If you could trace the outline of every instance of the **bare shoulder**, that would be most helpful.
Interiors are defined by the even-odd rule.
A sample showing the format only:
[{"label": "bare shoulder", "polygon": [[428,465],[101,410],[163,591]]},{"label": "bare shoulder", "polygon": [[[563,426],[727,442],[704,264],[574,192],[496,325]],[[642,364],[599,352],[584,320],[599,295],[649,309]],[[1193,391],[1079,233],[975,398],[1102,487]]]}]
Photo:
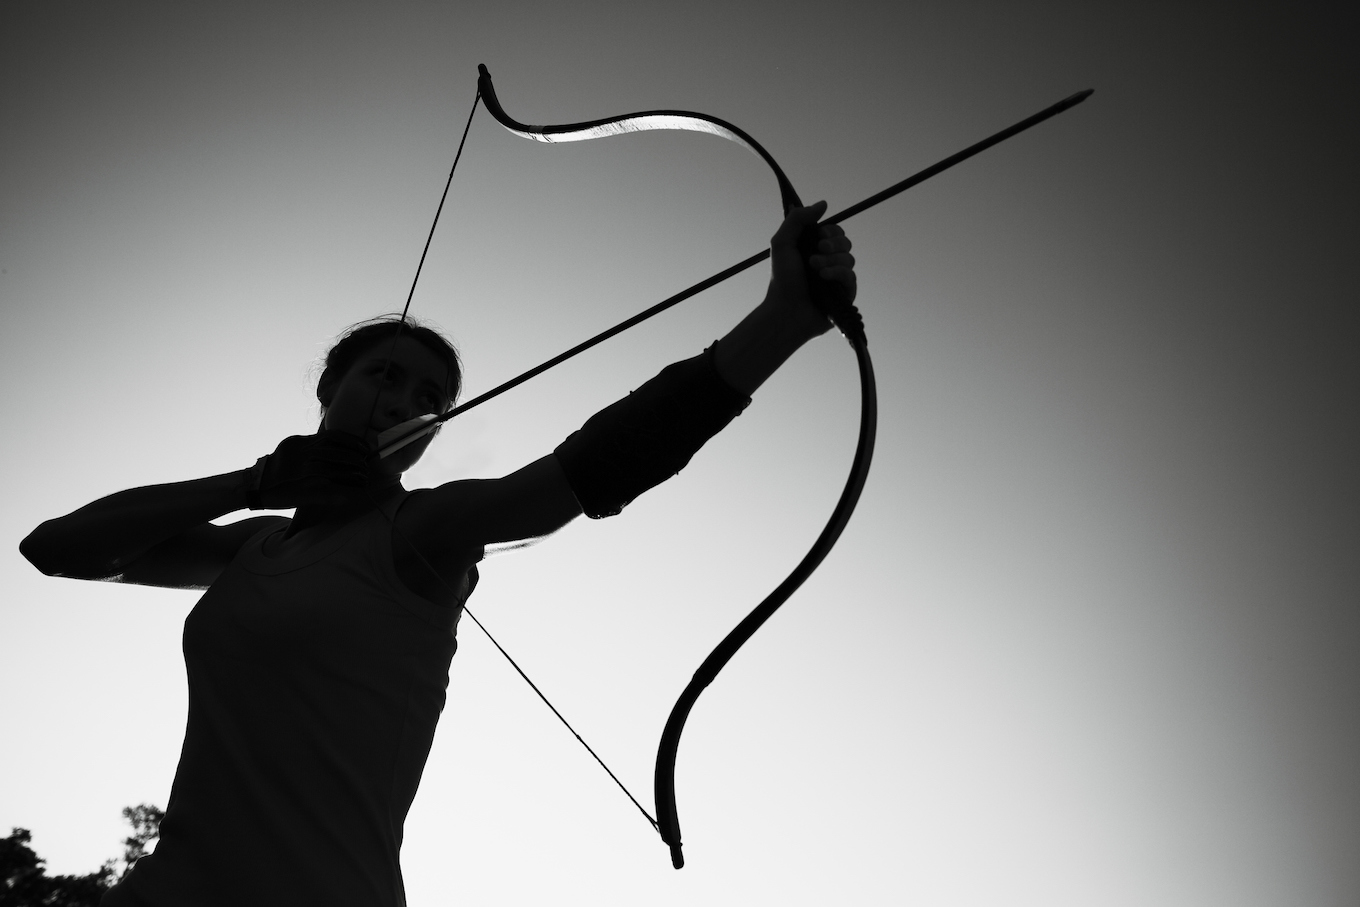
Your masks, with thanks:
[{"label": "bare shoulder", "polygon": [[556,531],[582,512],[555,456],[550,454],[502,478],[455,481],[412,496],[399,513],[403,529],[424,544],[434,543],[461,548],[481,548],[486,545],[540,537]]},{"label": "bare shoulder", "polygon": [[121,574],[112,578],[121,582],[172,588],[203,589],[212,584],[231,562],[247,541],[266,528],[282,529],[289,524],[289,519],[279,516],[259,516],[224,525],[203,524],[161,543],[126,566]]}]

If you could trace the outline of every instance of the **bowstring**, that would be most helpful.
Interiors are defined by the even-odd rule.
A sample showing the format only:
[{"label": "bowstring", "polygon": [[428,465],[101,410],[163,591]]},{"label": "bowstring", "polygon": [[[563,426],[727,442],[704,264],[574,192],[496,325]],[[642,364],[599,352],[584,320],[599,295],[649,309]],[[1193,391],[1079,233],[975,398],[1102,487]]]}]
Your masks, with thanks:
[{"label": "bowstring", "polygon": [[[582,745],[646,819],[654,830],[660,831],[658,822],[642,805],[596,752],[555,706],[470,609],[464,603],[459,606],[558,719]],[[479,88],[468,116],[463,133],[414,276],[408,295],[386,356],[380,383],[386,379],[398,340],[407,323],[409,311],[417,284],[426,258],[476,111],[482,96]],[[396,534],[436,580],[456,600],[459,595],[397,526],[394,515],[390,515],[374,498],[370,490],[365,489],[369,502],[386,520],[392,532]],[[371,423],[380,394],[375,392],[367,422]]]},{"label": "bowstring", "polygon": [[[468,117],[429,232],[420,257],[411,286],[385,359],[380,382],[386,379],[397,343],[402,331],[406,325],[409,311],[420,275],[429,250],[438,221],[448,195],[453,177],[462,154],[467,137],[481,97],[480,90],[477,91]],[[371,423],[380,394],[375,393],[366,422]]]}]

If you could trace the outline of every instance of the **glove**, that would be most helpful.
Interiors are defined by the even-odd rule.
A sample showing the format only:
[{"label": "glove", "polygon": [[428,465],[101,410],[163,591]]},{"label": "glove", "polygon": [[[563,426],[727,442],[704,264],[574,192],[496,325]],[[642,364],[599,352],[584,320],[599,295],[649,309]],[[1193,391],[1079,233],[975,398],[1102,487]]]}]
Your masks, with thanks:
[{"label": "glove", "polygon": [[366,484],[369,474],[370,449],[362,439],[342,431],[322,430],[313,435],[293,436],[284,439],[273,453],[259,459],[247,476],[247,501],[250,509],[288,509],[334,496],[339,488],[359,488]]}]

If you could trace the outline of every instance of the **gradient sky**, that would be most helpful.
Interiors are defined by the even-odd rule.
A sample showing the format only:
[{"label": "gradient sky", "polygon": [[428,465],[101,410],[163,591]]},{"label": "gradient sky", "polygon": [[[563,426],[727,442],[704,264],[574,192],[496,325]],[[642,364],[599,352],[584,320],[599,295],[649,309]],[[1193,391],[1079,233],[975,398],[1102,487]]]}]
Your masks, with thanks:
[{"label": "gradient sky", "polygon": [[[659,107],[697,109],[738,123],[771,150],[805,198],[843,207],[1081,88],[1097,89],[1086,104],[850,222],[882,402],[878,455],[860,506],[833,555],[698,702],[679,750],[678,801],[689,866],[676,874],[653,831],[467,620],[444,717],[408,827],[403,859],[411,905],[480,904],[1338,905],[1360,903],[1360,440],[1355,22],[1282,4],[778,3],[217,4],[8,2],[0,18],[0,369],[4,369],[0,594],[0,828],[29,827],[52,872],[89,872],[120,850],[123,805],[166,802],[187,702],[178,637],[194,593],[44,579],[17,555],[17,542],[36,524],[117,489],[241,469],[316,420],[310,365],[346,324],[402,306],[483,62],[512,117],[554,123]],[[853,355],[830,336],[799,354],[682,475],[607,522],[580,521],[538,547],[488,560],[472,607],[649,808],[653,751],[670,704],[711,646],[791,568],[821,528],[850,464],[857,410]],[[774,182],[757,159],[711,136],[657,133],[561,147],[516,139],[479,111],[412,308],[457,339],[473,394],[762,247],[780,219]],[[741,277],[453,423],[410,477],[414,486],[507,472],[549,450],[595,410],[723,334],[762,294],[764,271]]]}]

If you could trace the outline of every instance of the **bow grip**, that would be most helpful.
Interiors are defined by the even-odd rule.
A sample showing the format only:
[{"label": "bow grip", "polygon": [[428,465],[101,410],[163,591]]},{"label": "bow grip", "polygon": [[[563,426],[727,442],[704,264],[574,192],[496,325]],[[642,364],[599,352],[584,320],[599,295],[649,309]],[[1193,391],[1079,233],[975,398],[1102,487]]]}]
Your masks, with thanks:
[{"label": "bow grip", "polygon": [[863,318],[856,306],[851,302],[837,298],[837,291],[820,277],[810,263],[810,257],[818,252],[820,222],[804,229],[798,239],[798,250],[804,262],[809,291],[815,305],[847,339],[852,346],[868,346]]}]

